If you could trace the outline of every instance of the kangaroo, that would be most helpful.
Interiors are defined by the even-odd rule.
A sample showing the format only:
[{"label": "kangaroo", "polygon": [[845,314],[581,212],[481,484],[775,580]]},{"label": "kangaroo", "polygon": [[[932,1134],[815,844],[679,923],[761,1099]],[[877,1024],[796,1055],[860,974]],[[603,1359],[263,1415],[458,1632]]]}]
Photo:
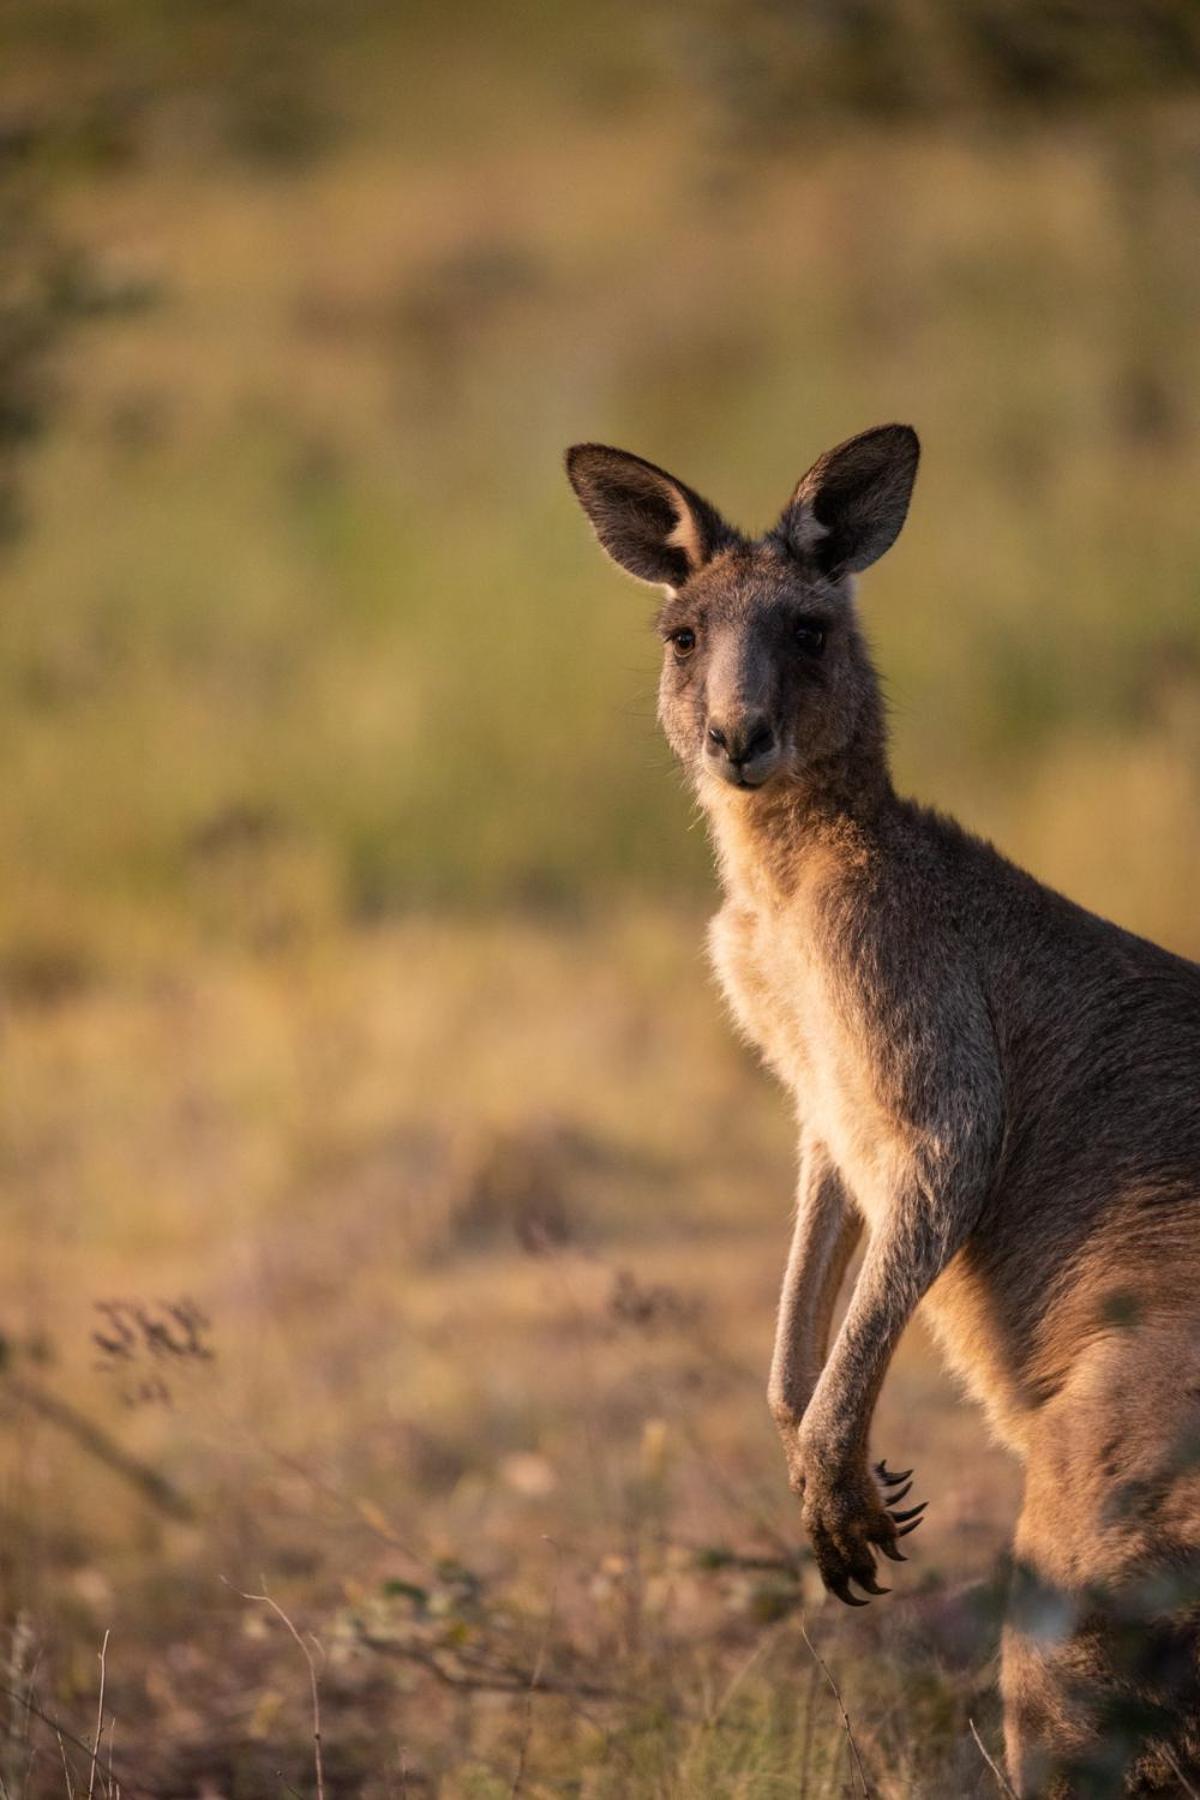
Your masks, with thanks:
[{"label": "kangaroo", "polygon": [[[683,482],[635,455],[590,443],[567,452],[568,477],[605,551],[632,576],[662,590],[659,719],[708,816],[724,894],[708,943],[733,1018],[794,1098],[799,1124],[799,1187],[767,1395],[817,1566],[828,1590],[852,1606],[881,1593],[877,1553],[900,1563],[925,1506],[903,1507],[912,1475],[869,1460],[871,1415],[899,1337],[920,1304],[948,1358],[1026,1469],[1001,1670],[1007,1764],[1018,1795],[1194,1794],[1200,1760],[1200,968],[1070,903],[953,822],[897,794],[890,776],[882,699],[857,612],[853,581],[895,542],[907,514],[920,451],[912,428],[889,424],[845,441],[808,469],[772,530],[750,540]],[[838,1290],[861,1235],[866,1245],[841,1326],[828,1345]]]}]

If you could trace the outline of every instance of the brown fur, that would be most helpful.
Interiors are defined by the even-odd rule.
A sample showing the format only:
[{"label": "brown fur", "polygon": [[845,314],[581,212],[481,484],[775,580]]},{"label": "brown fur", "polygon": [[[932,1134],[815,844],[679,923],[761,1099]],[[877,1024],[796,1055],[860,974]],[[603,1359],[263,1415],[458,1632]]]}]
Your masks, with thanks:
[{"label": "brown fur", "polygon": [[[796,1224],[781,1303],[769,1398],[821,1575],[839,1597],[861,1605],[850,1584],[878,1593],[876,1552],[895,1558],[914,1522],[898,1510],[895,1484],[870,1468],[867,1438],[876,1397],[899,1336],[920,1303],[945,1349],[1027,1471],[1002,1679],[1010,1775],[1019,1794],[1189,1793],[1200,1780],[1200,1329],[1200,968],[1073,906],[952,823],[896,795],[890,779],[878,686],[859,627],[851,582],[900,532],[916,470],[916,434],[899,425],[864,434],[824,456],[802,480],[775,530],[753,543],[736,534],[703,499],[653,465],[600,446],[576,446],[568,474],[605,547],[628,570],[665,590],[660,718],[708,813],[726,897],[710,931],[710,954],[736,1020],[795,1098],[802,1140]],[[841,1329],[828,1345],[836,1291],[864,1226],[867,1246]]]}]

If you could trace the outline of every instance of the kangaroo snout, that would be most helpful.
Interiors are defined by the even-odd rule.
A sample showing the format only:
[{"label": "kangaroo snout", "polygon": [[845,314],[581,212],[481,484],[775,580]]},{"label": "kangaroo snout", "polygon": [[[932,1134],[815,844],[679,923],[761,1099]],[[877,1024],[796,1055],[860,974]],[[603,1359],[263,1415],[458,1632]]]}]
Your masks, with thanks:
[{"label": "kangaroo snout", "polygon": [[745,787],[760,787],[777,768],[780,758],[774,727],[763,713],[752,712],[732,717],[710,718],[705,735],[705,755],[711,771],[734,786]]}]

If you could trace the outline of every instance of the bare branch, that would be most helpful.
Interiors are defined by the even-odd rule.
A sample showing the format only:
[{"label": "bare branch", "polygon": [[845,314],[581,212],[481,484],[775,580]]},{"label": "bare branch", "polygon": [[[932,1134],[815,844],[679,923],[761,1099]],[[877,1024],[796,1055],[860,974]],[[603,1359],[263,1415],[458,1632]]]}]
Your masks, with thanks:
[{"label": "bare branch", "polygon": [[0,1389],[72,1437],[84,1450],[135,1487],[162,1511],[185,1522],[194,1518],[194,1508],[166,1478],[134,1457],[90,1419],[56,1395],[18,1375],[5,1374]]}]

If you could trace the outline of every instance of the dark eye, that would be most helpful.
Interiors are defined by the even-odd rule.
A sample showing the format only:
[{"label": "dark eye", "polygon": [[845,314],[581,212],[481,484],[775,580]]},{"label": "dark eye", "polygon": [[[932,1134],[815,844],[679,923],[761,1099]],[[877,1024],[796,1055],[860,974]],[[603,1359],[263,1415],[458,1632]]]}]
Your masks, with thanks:
[{"label": "dark eye", "polygon": [[800,620],[795,623],[793,630],[794,640],[800,649],[810,655],[818,656],[823,652],[826,636],[824,627],[810,620]]},{"label": "dark eye", "polygon": [[683,627],[669,633],[669,640],[673,648],[676,658],[680,660],[686,659],[694,650],[696,643],[696,633],[690,628]]}]

